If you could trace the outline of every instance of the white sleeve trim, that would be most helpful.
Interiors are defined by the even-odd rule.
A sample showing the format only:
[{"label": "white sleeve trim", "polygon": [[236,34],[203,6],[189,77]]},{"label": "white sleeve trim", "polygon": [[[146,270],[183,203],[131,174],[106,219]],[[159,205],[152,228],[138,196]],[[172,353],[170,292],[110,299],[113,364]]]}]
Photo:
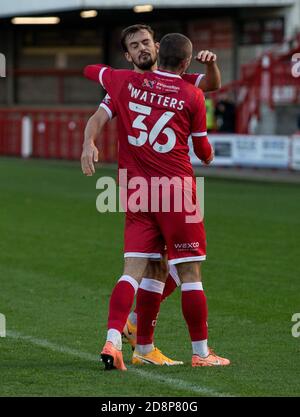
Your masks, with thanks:
[{"label": "white sleeve trim", "polygon": [[101,85],[105,88],[103,84],[103,74],[106,69],[108,69],[107,67],[103,67],[103,69],[102,67],[99,73],[99,81]]},{"label": "white sleeve trim", "polygon": [[199,87],[199,86],[201,79],[206,75],[204,74],[199,74],[199,75],[196,80],[195,82],[195,86],[198,87]]},{"label": "white sleeve trim", "polygon": [[207,136],[207,131],[203,131],[205,132],[192,132],[191,135],[195,137],[202,137]]},{"label": "white sleeve trim", "polygon": [[105,103],[101,102],[99,106],[99,108],[102,107],[107,113],[110,119],[114,118],[113,117],[113,114],[111,110],[109,108]]}]

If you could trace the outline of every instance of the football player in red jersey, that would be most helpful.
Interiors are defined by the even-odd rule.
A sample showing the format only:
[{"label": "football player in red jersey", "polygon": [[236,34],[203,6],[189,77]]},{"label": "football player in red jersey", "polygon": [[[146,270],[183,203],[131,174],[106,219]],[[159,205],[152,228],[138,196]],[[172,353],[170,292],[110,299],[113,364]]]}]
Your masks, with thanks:
[{"label": "football player in red jersey", "polygon": [[[154,39],[154,33],[150,26],[140,24],[131,26],[123,30],[121,40],[122,47],[127,60],[132,63],[134,68],[138,73],[142,73],[147,70],[153,70],[157,69],[157,56],[159,45]],[[114,106],[108,94],[107,94],[96,113],[89,119],[85,133],[85,140],[81,159],[83,172],[87,175],[91,175],[95,172],[93,161],[98,160],[98,150],[94,144],[105,124],[116,115]],[[204,91],[211,91],[219,88],[221,84],[220,72],[216,62],[216,55],[206,49],[198,53],[196,59],[200,62],[206,64],[206,74],[183,74],[182,78],[186,81],[200,88]],[[178,276],[176,267],[173,264],[168,267],[165,259],[159,262],[151,262],[145,275],[145,279],[150,279],[155,278],[165,283],[161,301],[170,295],[180,284],[180,280]],[[137,318],[135,309],[130,315],[124,329],[124,334],[131,345],[134,349],[136,342],[136,328]],[[90,65],[84,69],[86,77],[94,81],[99,82],[100,65]]]},{"label": "football player in red jersey", "polygon": [[[206,137],[206,127],[204,98],[200,91],[184,82],[180,76],[190,63],[192,47],[190,41],[182,35],[172,34],[163,38],[160,51],[161,69],[152,73],[148,73],[146,78],[131,71],[114,70],[102,65],[99,75],[100,82],[111,95],[119,116],[120,156],[130,152],[131,163],[128,167],[129,177],[141,176],[149,181],[155,175],[180,178],[193,178],[193,173],[188,154],[187,138],[192,131],[194,151],[202,160],[209,162],[212,157],[212,149]],[[169,262],[177,267],[182,286],[182,309],[190,332],[193,350],[192,366],[228,365],[229,361],[214,354],[207,346],[207,309],[200,276],[200,261],[205,259],[205,235],[202,221],[192,225],[186,223],[184,209],[178,214],[173,208],[172,215],[160,212],[153,218],[150,214],[126,212],[125,248],[125,266],[123,275],[115,287],[111,297],[107,341],[102,352],[102,358],[108,369],[113,367],[125,369],[120,348],[122,331],[138,285],[151,259],[160,258],[163,251],[164,242],[167,242]],[[160,281],[152,280],[146,285],[141,285],[137,299],[138,320],[137,344],[133,357],[133,363],[176,364],[166,362],[159,351],[153,347],[153,323],[158,313],[162,289]],[[191,243],[177,243],[183,240],[188,242],[192,239]],[[143,122],[148,117],[147,124]]]},{"label": "football player in red jersey", "polygon": [[[127,60],[132,63],[135,71],[142,74],[145,70],[150,71],[157,69],[157,55],[159,47],[158,43],[154,41],[154,33],[150,26],[144,25],[133,25],[123,30],[121,38],[121,43]],[[104,126],[115,114],[114,108],[108,95],[107,95],[96,113],[89,120],[87,127],[81,160],[83,173],[90,176],[95,172],[93,162],[98,160],[98,151],[95,145],[95,140]],[[208,50],[204,50],[197,53],[196,60],[206,65],[206,74],[183,74],[182,77],[185,81],[189,82],[205,92],[217,90],[221,85],[221,76],[216,62],[217,56]],[[88,65],[84,72],[86,77],[94,81],[99,82],[100,65]]]}]

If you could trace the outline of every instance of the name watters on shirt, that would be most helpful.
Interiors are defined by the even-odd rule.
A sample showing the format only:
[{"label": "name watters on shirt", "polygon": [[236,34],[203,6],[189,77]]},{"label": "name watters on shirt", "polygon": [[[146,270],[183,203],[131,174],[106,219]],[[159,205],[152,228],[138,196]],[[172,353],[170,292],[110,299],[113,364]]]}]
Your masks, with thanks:
[{"label": "name watters on shirt", "polygon": [[183,110],[185,101],[183,100],[179,100],[176,98],[143,90],[136,88],[130,83],[129,82],[128,88],[130,92],[131,96],[131,98],[137,99],[146,103],[162,105],[163,107],[167,107],[171,109],[182,110]]}]

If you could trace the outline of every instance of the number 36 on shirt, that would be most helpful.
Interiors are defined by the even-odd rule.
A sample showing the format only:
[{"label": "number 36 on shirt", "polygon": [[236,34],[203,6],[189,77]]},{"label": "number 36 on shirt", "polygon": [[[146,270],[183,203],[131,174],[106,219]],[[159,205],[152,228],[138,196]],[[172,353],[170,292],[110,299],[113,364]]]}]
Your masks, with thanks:
[{"label": "number 36 on shirt", "polygon": [[[152,109],[151,107],[132,102],[129,102],[129,109],[134,112],[138,114],[133,122],[132,127],[140,130],[139,137],[128,135],[128,140],[131,145],[136,146],[143,146],[148,140],[153,149],[157,152],[162,153],[166,153],[171,151],[174,147],[176,143],[176,136],[174,130],[166,126],[167,124],[176,113],[169,111],[164,112],[159,119],[158,119],[149,133],[147,127],[144,122],[147,116],[151,114]],[[159,144],[156,140],[160,133],[167,135],[167,141],[164,145]]]}]

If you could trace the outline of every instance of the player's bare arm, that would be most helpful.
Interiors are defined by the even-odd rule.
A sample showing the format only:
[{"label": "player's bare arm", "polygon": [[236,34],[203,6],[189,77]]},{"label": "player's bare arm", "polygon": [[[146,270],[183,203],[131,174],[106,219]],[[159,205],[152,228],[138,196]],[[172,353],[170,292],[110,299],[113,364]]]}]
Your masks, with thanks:
[{"label": "player's bare arm", "polygon": [[109,121],[109,117],[107,113],[104,109],[100,107],[89,119],[85,128],[84,137],[83,148],[81,158],[81,165],[83,173],[88,176],[92,176],[95,172],[94,162],[98,162],[98,150],[95,144],[96,140],[99,136],[106,123]]},{"label": "player's bare arm", "polygon": [[199,84],[199,88],[200,88],[205,92],[213,91],[218,90],[221,86],[221,76],[220,71],[217,64],[217,55],[212,52],[208,50],[201,50],[195,57],[195,59],[202,64],[206,65],[205,77],[202,78]]}]

